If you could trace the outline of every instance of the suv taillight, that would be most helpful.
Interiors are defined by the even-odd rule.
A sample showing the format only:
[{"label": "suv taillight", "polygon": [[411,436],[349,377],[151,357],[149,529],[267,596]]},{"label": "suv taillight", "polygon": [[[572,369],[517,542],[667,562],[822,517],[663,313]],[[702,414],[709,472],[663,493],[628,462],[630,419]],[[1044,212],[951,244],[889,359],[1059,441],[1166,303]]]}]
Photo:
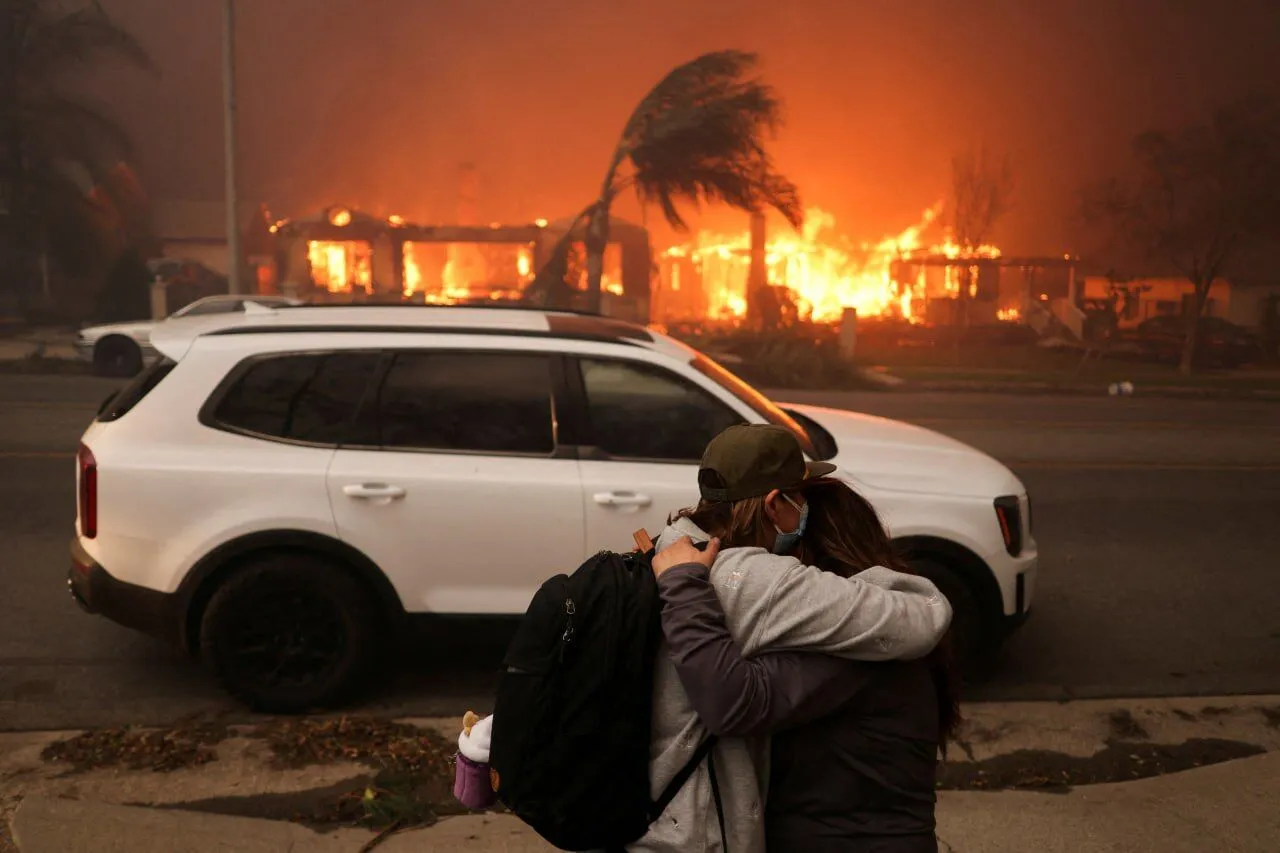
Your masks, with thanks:
[{"label": "suv taillight", "polygon": [[80,444],[77,456],[79,479],[78,493],[80,532],[83,537],[90,539],[96,538],[97,530],[98,495],[98,471],[95,457],[87,446]]},{"label": "suv taillight", "polygon": [[994,506],[1007,552],[1012,556],[1017,556],[1022,551],[1022,526],[1019,499],[1015,496],[1003,496],[995,500]]}]

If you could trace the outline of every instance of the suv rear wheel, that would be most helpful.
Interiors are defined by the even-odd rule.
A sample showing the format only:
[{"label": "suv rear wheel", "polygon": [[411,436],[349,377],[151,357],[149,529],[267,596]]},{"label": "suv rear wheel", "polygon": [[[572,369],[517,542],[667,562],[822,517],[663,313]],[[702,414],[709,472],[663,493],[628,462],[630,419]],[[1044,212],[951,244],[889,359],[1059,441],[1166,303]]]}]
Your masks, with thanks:
[{"label": "suv rear wheel", "polygon": [[226,690],[255,710],[278,713],[296,713],[341,702],[363,685],[376,662],[379,636],[376,606],[365,585],[340,567],[310,554],[279,553],[260,558],[234,572],[213,594],[204,612],[200,628],[200,656]]}]

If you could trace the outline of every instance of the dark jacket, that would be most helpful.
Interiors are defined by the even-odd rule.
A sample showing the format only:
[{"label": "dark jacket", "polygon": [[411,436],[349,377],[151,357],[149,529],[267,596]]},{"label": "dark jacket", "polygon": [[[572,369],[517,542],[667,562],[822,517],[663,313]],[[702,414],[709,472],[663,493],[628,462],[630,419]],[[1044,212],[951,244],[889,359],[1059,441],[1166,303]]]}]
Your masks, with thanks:
[{"label": "dark jacket", "polygon": [[710,731],[731,737],[773,733],[771,770],[764,818],[768,853],[847,851],[866,853],[932,853],[937,850],[934,819],[938,718],[936,692],[928,665],[923,662],[866,663],[801,652],[768,653],[744,659],[727,629],[721,604],[703,566],[690,564],[669,569],[658,582],[664,603],[662,620],[669,651],[691,702]]}]

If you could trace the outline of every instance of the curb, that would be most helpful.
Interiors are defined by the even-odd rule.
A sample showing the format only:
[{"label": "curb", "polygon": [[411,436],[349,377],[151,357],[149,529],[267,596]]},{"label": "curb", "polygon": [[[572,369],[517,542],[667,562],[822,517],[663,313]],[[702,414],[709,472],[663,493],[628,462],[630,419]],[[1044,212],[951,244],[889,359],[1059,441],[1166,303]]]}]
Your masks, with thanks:
[{"label": "curb", "polygon": [[[89,801],[29,797],[20,804],[13,818],[13,837],[21,853],[62,853],[92,849],[96,853],[203,853],[222,851],[241,853],[269,853],[304,850],[319,853],[351,853],[369,849],[379,834],[361,829],[342,829],[323,834],[293,823],[134,806],[111,805]],[[478,814],[443,819],[434,826],[384,836],[375,848],[381,853],[406,853],[419,850],[453,853],[488,850],[497,853],[544,853],[555,850],[512,815]]]},{"label": "curb", "polygon": [[[1107,385],[1065,385],[1050,383],[1007,383],[948,381],[916,381],[904,380],[902,385],[884,389],[899,392],[979,393],[1033,396],[1072,396],[1109,397]],[[1185,386],[1154,386],[1142,386],[1126,397],[1139,397],[1169,399],[1240,400],[1253,400],[1269,402],[1280,402],[1280,390],[1256,389],[1208,388]]]},{"label": "curb", "polygon": [[[1269,754],[1164,777],[1080,789],[1053,796],[1023,792],[942,792],[937,803],[939,849],[969,851],[1030,849],[1052,853],[1088,853],[1121,850],[1159,850],[1168,853],[1228,849],[1244,853],[1272,853],[1280,827],[1280,813],[1273,806],[1280,789],[1280,754]],[[342,829],[323,835],[296,824],[151,808],[32,796],[22,802],[14,816],[14,838],[21,853],[60,853],[90,849],[98,853],[269,853],[306,850],[327,853],[434,851],[438,853],[544,853],[553,849],[519,820],[509,815],[479,814],[444,819],[433,826],[380,836],[365,830]]]}]

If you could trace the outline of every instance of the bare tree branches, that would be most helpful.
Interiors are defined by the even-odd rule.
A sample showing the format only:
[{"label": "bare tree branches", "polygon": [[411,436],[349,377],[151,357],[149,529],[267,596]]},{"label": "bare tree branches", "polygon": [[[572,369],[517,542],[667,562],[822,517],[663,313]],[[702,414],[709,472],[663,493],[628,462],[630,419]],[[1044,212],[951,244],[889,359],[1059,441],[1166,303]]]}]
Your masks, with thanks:
[{"label": "bare tree branches", "polygon": [[1196,333],[1213,283],[1228,274],[1241,250],[1275,238],[1280,224],[1280,109],[1270,100],[1248,99],[1220,109],[1203,122],[1172,131],[1151,130],[1134,139],[1129,166],[1123,174],[1103,179],[1083,191],[1081,211],[1085,224],[1105,234],[1115,251],[1131,255],[1132,262],[1171,267],[1193,284],[1181,369],[1189,374],[1195,359]]},{"label": "bare tree branches", "polygon": [[1007,155],[997,156],[984,146],[978,150],[971,149],[954,156],[952,160],[952,182],[950,216],[954,239],[963,249],[975,249],[990,240],[995,227],[1010,208],[1014,189],[1013,169]]}]

